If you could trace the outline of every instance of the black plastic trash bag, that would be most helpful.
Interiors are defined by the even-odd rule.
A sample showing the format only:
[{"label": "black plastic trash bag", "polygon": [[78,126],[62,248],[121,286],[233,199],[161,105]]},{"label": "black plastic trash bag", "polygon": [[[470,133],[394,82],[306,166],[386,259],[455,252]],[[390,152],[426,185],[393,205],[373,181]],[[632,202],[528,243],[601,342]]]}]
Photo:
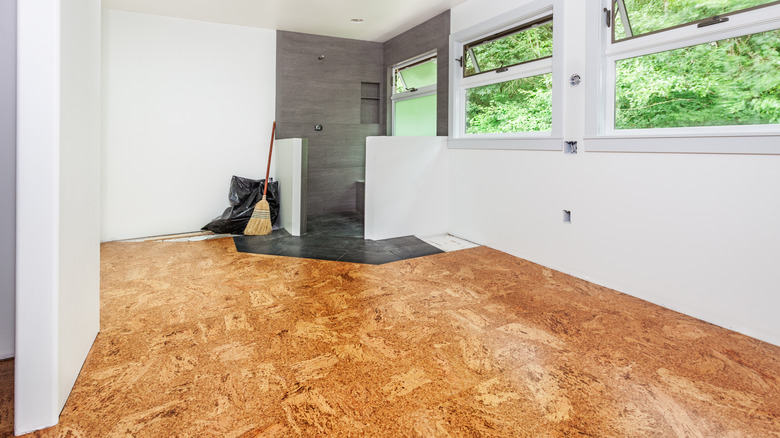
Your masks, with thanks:
[{"label": "black plastic trash bag", "polygon": [[[227,208],[222,215],[216,218],[201,229],[206,230],[219,234],[242,234],[252,215],[256,203],[261,200],[265,180],[254,180],[236,176],[232,176],[229,194],[229,200],[231,207]],[[279,213],[278,182],[269,179],[266,199],[269,203],[271,223],[275,223]]]}]

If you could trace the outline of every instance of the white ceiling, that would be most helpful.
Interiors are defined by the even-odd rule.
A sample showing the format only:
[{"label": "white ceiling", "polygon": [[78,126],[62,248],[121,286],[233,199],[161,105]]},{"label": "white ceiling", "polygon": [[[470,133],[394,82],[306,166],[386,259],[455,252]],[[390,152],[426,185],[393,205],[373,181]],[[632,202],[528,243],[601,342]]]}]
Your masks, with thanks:
[{"label": "white ceiling", "polygon": [[[103,7],[112,9],[165,16],[232,24],[372,41],[383,42],[467,0],[103,0]],[[349,21],[353,18],[364,18],[363,24],[354,24]]]}]

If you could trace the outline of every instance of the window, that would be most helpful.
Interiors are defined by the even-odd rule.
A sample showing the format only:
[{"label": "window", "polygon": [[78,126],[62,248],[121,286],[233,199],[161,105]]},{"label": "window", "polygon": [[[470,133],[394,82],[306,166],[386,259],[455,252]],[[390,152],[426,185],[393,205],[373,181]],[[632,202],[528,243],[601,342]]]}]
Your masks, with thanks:
[{"label": "window", "polygon": [[[590,73],[600,78],[602,85],[591,89],[592,101],[599,102],[596,119],[587,123],[594,137],[677,137],[676,141],[659,142],[647,149],[653,142],[644,141],[639,150],[678,152],[733,152],[766,153],[769,143],[780,143],[771,136],[780,134],[780,1],[754,0],[603,0],[598,3],[602,71]],[[747,141],[731,141],[731,146],[722,147],[723,141],[715,140],[716,148],[705,145],[707,136],[747,136]],[[605,141],[589,142],[588,150],[616,150]]]},{"label": "window", "polygon": [[[558,0],[539,0],[514,10],[497,18],[452,35],[451,49],[457,59],[451,69],[451,147],[485,147],[523,149],[561,150],[562,144],[561,74],[562,57],[555,54],[563,32],[555,24],[555,13],[561,14]],[[483,140],[496,140],[487,143]]]},{"label": "window", "polygon": [[780,121],[780,31],[776,30],[726,39],[616,61],[615,98],[615,129],[637,129],[712,126],[776,124]]},{"label": "window", "polygon": [[435,53],[421,56],[397,65],[393,69],[392,119],[393,135],[400,136],[435,136],[437,129],[437,96],[436,92],[437,82],[437,58]]},{"label": "window", "polygon": [[705,23],[716,24],[720,21],[713,22],[712,18],[737,11],[741,11],[776,2],[776,0],[682,0],[675,1],[661,0],[615,0],[613,6],[613,13],[615,24],[613,28],[613,41],[639,36],[681,26],[701,20]]},{"label": "window", "polygon": [[552,56],[552,40],[553,30],[552,16],[548,16],[541,19],[477,41],[467,44],[463,48],[463,60],[464,76],[470,76],[494,71],[503,67],[508,67]]}]

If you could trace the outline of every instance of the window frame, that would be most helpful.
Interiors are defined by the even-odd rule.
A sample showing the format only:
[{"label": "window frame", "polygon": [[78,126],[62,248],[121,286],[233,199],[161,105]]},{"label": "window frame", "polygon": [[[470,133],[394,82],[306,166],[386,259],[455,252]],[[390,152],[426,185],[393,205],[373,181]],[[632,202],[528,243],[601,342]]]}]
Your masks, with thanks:
[{"label": "window frame", "polygon": [[[450,61],[449,148],[547,150],[561,151],[563,147],[563,136],[564,116],[563,99],[565,83],[563,70],[564,64],[563,44],[565,24],[565,15],[561,0],[536,0],[499,16],[463,30],[450,36],[450,53],[455,54]],[[539,132],[466,134],[466,89],[493,84],[552,72],[552,127],[550,131]],[[464,76],[465,70],[456,57],[463,56],[465,46],[504,32],[529,24],[546,16],[553,16],[553,56],[504,67],[506,70],[500,72],[496,70],[468,76]]]},{"label": "window frame", "polygon": [[619,40],[612,42],[614,18],[610,27],[605,24],[604,7],[613,12],[611,0],[588,0],[588,76],[597,79],[589,82],[588,96],[589,106],[595,107],[596,111],[586,111],[586,150],[596,152],[716,153],[753,154],[780,154],[780,124],[633,129],[615,129],[616,62],[621,60],[658,53],[720,40],[780,29],[780,4],[770,4],[720,15],[730,19],[726,22],[699,28],[697,24],[705,20],[701,20]]},{"label": "window frame", "polygon": [[[615,0],[612,4],[612,10],[611,14],[613,25],[611,31],[610,41],[613,43],[625,41],[631,39],[638,38],[687,26],[704,22],[709,22],[714,17],[708,17],[680,24],[673,25],[668,27],[652,31],[637,35],[633,35],[630,24],[630,19],[626,10],[620,7],[621,3],[625,8],[625,0]],[[629,28],[631,35],[627,37],[619,39],[616,38],[614,22],[618,12],[620,15],[621,21],[629,23]],[[775,0],[767,3],[717,15],[717,17],[729,17],[736,14],[773,6],[780,4],[780,0]]]},{"label": "window frame", "polygon": [[[508,68],[545,59],[552,58],[552,55],[545,56],[530,60],[518,62],[507,66],[502,65],[498,67],[487,70],[483,70],[479,69],[479,63],[472,49],[486,43],[499,40],[531,29],[554,21],[551,13],[536,20],[527,21],[520,25],[501,32],[495,33],[477,40],[464,44],[461,53],[463,57],[461,72],[463,78],[467,78],[478,75],[494,72],[501,68]],[[466,56],[464,52],[468,52],[469,57],[475,67],[476,71],[472,74],[466,74],[467,63]]]},{"label": "window frame", "polygon": [[430,59],[436,59],[437,63],[442,61],[438,57],[437,49],[414,57],[402,62],[398,63],[391,67],[391,74],[392,80],[390,100],[391,100],[391,136],[396,136],[396,103],[404,101],[433,95],[437,95],[438,79],[436,83],[416,89],[413,91],[408,90],[400,93],[396,93],[396,71],[420,63],[426,62]]}]

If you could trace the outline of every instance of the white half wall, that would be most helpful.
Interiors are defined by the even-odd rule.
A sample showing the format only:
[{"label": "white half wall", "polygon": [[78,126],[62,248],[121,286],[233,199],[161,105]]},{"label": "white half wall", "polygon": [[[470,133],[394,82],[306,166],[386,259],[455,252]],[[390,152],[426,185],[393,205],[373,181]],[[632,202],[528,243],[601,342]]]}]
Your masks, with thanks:
[{"label": "white half wall", "polygon": [[448,226],[448,154],[446,137],[368,137],[366,147],[365,212],[365,235],[366,239],[379,240],[410,235],[427,236],[446,233]]},{"label": "white half wall", "polygon": [[103,26],[102,241],[198,230],[229,206],[227,197],[232,174],[261,180],[265,176],[270,135],[275,112],[275,68],[276,32],[272,30],[171,18],[103,9]]},{"label": "white half wall", "polygon": [[300,236],[306,233],[307,217],[307,193],[308,179],[307,175],[308,163],[308,139],[304,138],[279,139],[274,146],[274,152],[276,156],[276,173],[279,186],[279,202],[280,209],[277,224],[294,236]]},{"label": "white half wall", "polygon": [[60,0],[25,0],[18,2],[17,151],[16,315],[14,428],[17,435],[56,424],[58,420],[58,339],[57,335],[59,312],[59,186],[59,116]]},{"label": "white half wall", "polygon": [[60,81],[60,110],[59,203],[60,207],[59,224],[59,319],[58,326],[59,348],[59,392],[58,407],[62,409],[99,330],[100,301],[100,128],[101,0],[61,0]]},{"label": "white half wall", "polygon": [[99,328],[99,262],[100,16],[100,0],[26,0],[18,3],[18,41],[17,210],[15,384],[15,433],[20,434],[55,425]]},{"label": "white half wall", "polygon": [[16,222],[16,55],[16,0],[2,0],[0,4],[0,207],[0,260],[0,360],[14,357],[15,318],[14,314],[15,300],[15,244]]},{"label": "white half wall", "polygon": [[[566,113],[565,138],[579,141],[580,153],[572,156],[557,152],[490,150],[450,150],[450,194],[449,231],[456,235],[780,346],[780,328],[775,311],[780,307],[780,271],[775,266],[780,257],[780,230],[775,219],[780,213],[780,156],[619,153],[588,153],[583,137],[586,111],[585,86],[565,88]],[[585,17],[585,1],[564,0],[567,14],[565,75],[586,72],[585,22],[571,17]],[[514,0],[471,0],[452,10],[453,33],[520,5]],[[478,199],[478,208],[461,208],[466,201]],[[571,224],[563,223],[563,210],[571,210]]]}]

